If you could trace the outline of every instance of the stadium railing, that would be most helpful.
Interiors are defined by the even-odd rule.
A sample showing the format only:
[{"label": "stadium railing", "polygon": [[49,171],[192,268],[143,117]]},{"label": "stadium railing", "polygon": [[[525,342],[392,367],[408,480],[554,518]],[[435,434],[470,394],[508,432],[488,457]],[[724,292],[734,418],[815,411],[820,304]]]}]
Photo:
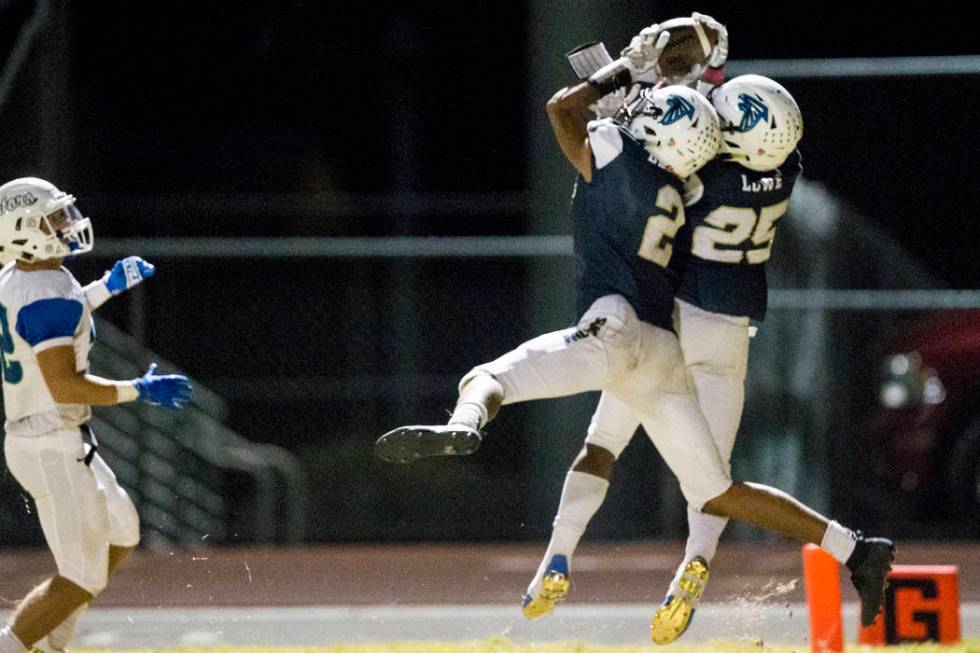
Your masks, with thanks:
[{"label": "stadium railing", "polygon": [[[305,530],[304,472],[295,457],[280,447],[247,441],[223,424],[227,411],[224,400],[194,380],[193,398],[186,410],[174,413],[135,403],[95,411],[92,423],[101,452],[137,504],[143,521],[144,540],[148,545],[167,544],[195,545],[243,542],[260,543],[290,543],[302,541]],[[177,370],[107,321],[97,320],[97,346],[93,348],[92,360],[94,372],[115,378],[132,378],[141,374],[151,359],[169,373]]]}]

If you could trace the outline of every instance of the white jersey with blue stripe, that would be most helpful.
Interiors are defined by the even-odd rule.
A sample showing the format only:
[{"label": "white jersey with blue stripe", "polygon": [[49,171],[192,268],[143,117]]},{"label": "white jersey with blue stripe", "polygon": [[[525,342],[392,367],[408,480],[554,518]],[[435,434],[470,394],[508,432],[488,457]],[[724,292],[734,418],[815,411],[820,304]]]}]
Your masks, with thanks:
[{"label": "white jersey with blue stripe", "polygon": [[88,358],[93,336],[91,313],[81,286],[71,273],[64,268],[52,270],[22,271],[12,262],[0,269],[0,353],[2,357],[3,392],[6,417],[5,430],[8,435],[30,436],[78,426],[89,419],[91,412],[88,405],[60,404],[55,402],[42,375],[37,358],[37,354],[52,347],[68,345],[74,347],[76,371],[88,371]]}]

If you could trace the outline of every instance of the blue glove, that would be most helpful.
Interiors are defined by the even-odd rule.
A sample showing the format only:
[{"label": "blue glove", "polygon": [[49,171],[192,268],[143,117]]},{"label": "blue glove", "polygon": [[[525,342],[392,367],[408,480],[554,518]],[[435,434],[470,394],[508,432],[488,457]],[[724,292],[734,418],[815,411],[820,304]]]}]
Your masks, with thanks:
[{"label": "blue glove", "polygon": [[157,364],[153,363],[145,374],[133,382],[139,394],[138,400],[155,405],[159,405],[168,409],[178,411],[184,408],[190,397],[192,388],[187,377],[182,375],[156,375]]},{"label": "blue glove", "polygon": [[104,282],[110,293],[114,296],[132,288],[140,283],[145,279],[155,274],[155,266],[136,256],[131,256],[124,259],[118,260],[106,274]]}]

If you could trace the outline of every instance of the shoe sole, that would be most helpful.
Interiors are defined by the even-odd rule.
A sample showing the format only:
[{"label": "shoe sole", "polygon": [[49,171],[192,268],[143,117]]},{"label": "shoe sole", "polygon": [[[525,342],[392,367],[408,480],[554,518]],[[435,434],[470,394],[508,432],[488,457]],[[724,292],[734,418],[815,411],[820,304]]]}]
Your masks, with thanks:
[{"label": "shoe sole", "polygon": [[542,583],[541,595],[523,606],[522,610],[526,619],[531,620],[536,619],[551,613],[554,609],[556,603],[564,599],[570,588],[570,579],[562,573],[554,573],[544,576]]},{"label": "shoe sole", "polygon": [[409,463],[424,457],[460,456],[472,454],[480,447],[481,437],[475,432],[462,429],[436,431],[424,426],[409,426],[399,428],[389,432],[380,437],[375,444],[376,455],[389,462],[402,463]]},{"label": "shoe sole", "polygon": [[679,638],[687,629],[696,611],[689,601],[675,597],[673,601],[658,608],[651,623],[651,640],[658,645],[668,644]]},{"label": "shoe sole", "polygon": [[[895,548],[893,544],[890,548],[876,551],[871,554],[877,556],[876,565],[881,571],[881,582],[880,591],[876,590],[874,595],[869,596],[866,602],[864,593],[859,590],[859,597],[861,600],[861,622],[863,626],[867,627],[872,625],[881,610],[888,582],[887,576],[892,567],[895,556]],[[873,615],[870,609],[865,606],[875,604]],[[876,588],[877,584],[870,586]]]}]

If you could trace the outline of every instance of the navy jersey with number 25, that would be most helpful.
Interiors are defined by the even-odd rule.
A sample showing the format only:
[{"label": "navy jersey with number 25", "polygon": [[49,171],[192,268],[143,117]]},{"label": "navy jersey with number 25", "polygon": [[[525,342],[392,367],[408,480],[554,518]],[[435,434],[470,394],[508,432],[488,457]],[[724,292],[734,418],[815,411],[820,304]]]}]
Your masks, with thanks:
[{"label": "navy jersey with number 25", "polygon": [[681,181],[649,161],[649,154],[628,131],[610,120],[599,120],[588,123],[588,134],[593,155],[592,182],[577,179],[572,208],[576,262],[577,310],[580,317],[598,297],[619,293],[630,303],[641,320],[668,330],[672,329],[673,300],[680,277],[668,267],[673,249],[673,239],[685,220]]},{"label": "navy jersey with number 25", "polygon": [[679,254],[671,266],[683,271],[678,298],[708,311],[763,320],[767,304],[767,286],[765,264],[770,258],[777,222],[785,214],[794,185],[801,171],[800,153],[795,150],[779,168],[763,172],[750,170],[732,161],[716,158],[689,179],[685,193],[687,201],[687,223],[678,235],[676,247]]}]

